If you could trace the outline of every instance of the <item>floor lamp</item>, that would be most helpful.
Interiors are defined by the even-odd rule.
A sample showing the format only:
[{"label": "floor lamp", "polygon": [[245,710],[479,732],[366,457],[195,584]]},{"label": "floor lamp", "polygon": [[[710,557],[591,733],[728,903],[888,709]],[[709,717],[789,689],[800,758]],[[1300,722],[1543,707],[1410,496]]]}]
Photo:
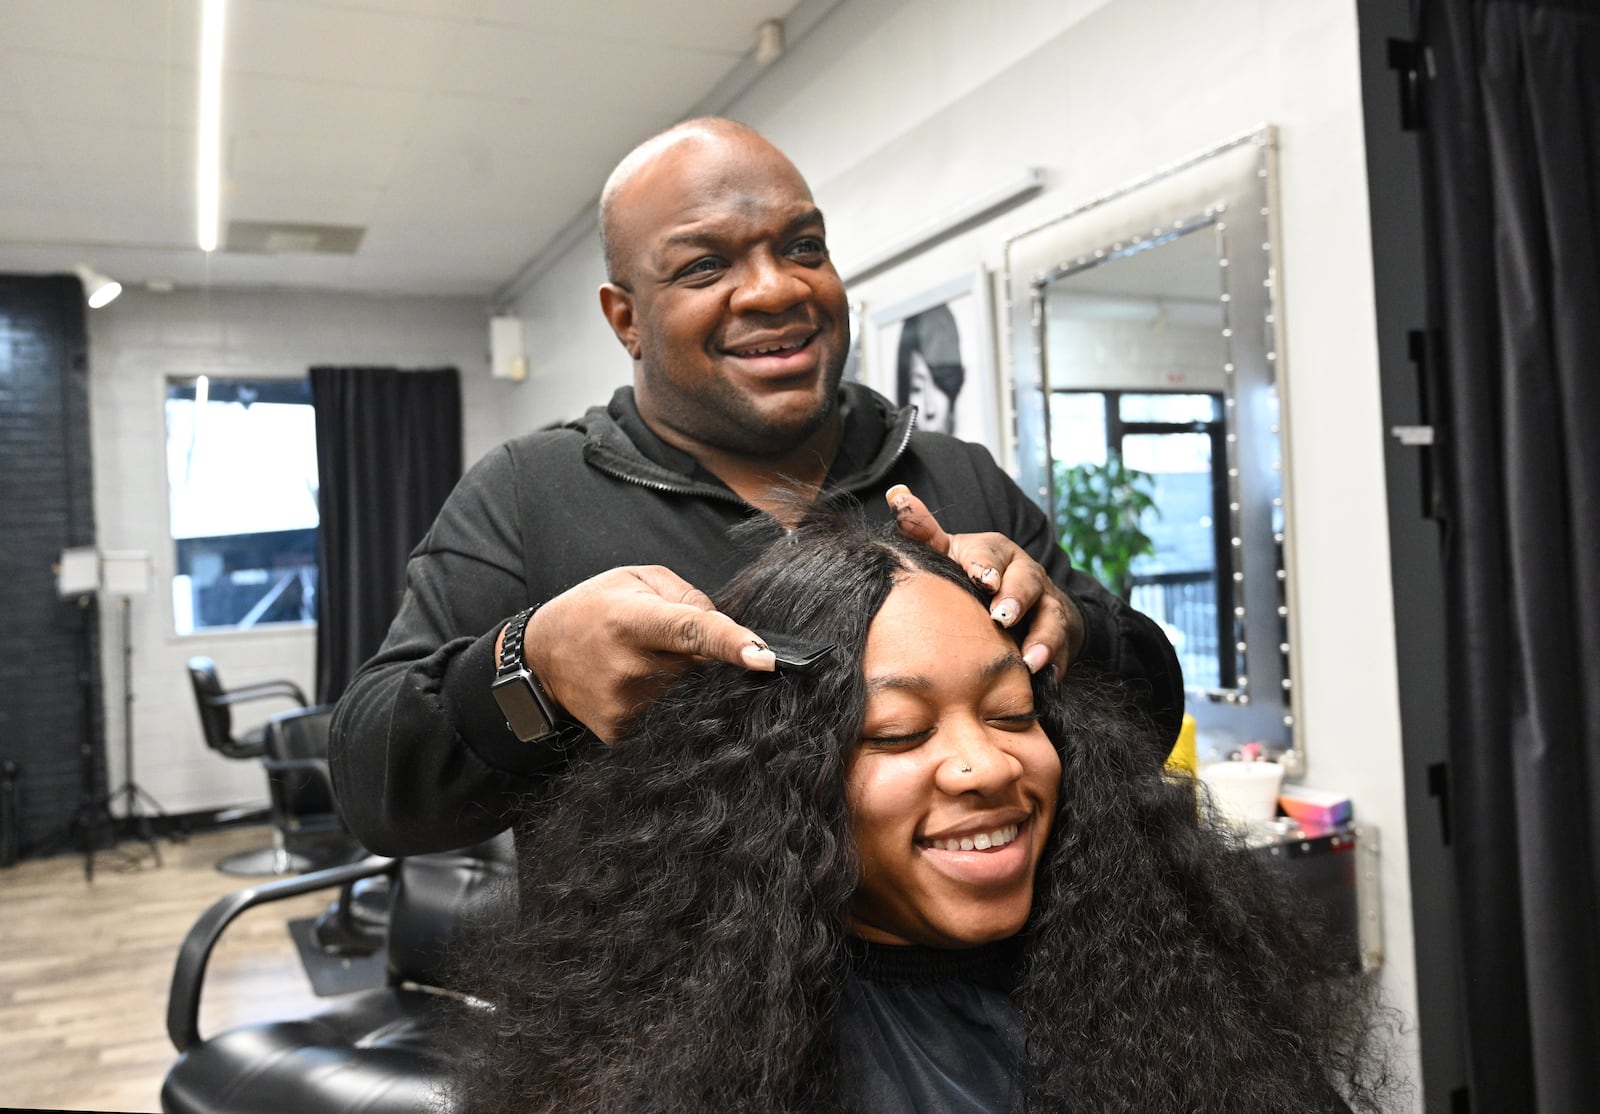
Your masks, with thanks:
[{"label": "floor lamp", "polygon": [[101,589],[106,595],[116,599],[122,639],[123,721],[123,783],[107,795],[104,808],[110,814],[111,805],[120,800],[124,805],[123,819],[131,822],[140,839],[149,846],[156,865],[161,866],[161,857],[150,822],[153,817],[167,818],[168,814],[150,793],[140,786],[134,778],[132,652],[131,597],[148,593],[151,574],[150,555],[143,551],[107,551],[101,552]]},{"label": "floor lamp", "polygon": [[93,881],[95,857],[100,841],[100,829],[114,827],[104,800],[97,798],[97,693],[93,625],[97,619],[95,603],[100,584],[99,552],[92,545],[64,549],[55,567],[58,595],[64,601],[72,601],[77,611],[80,643],[78,673],[81,717],[79,739],[80,772],[81,780],[79,805],[68,834],[81,838],[86,881]]}]

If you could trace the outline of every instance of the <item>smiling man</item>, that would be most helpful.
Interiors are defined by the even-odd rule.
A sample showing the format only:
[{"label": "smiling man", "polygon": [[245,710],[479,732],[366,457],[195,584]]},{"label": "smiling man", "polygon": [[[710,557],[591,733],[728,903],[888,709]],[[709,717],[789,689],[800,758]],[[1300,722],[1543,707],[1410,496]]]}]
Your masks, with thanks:
[{"label": "smiling man", "polygon": [[1044,516],[980,447],[916,428],[916,415],[841,377],[848,341],[846,293],[829,256],[823,217],[798,169],[760,134],[730,120],[691,120],[645,142],[618,165],[601,194],[600,227],[609,280],[600,290],[600,309],[633,364],[633,383],[575,422],[513,439],[486,456],[465,477],[408,563],[408,590],[387,639],[338,703],[329,752],[342,810],[353,832],[375,853],[408,854],[461,847],[502,831],[516,796],[536,788],[576,748],[609,741],[692,660],[707,657],[768,671],[776,660],[759,635],[713,609],[710,599],[759,548],[730,539],[730,531],[754,517],[777,529],[805,500],[853,500],[955,559],[991,594],[994,622],[1023,631],[1021,660],[1030,670],[1084,665],[1125,677],[1171,738],[1182,711],[1181,675],[1172,648],[1158,627],[1070,566]]},{"label": "smiling man", "polygon": [[601,202],[610,282],[600,289],[602,310],[635,364],[635,396],[641,417],[668,443],[690,454],[755,505],[761,505],[775,468],[816,489],[838,446],[841,429],[837,390],[848,344],[847,305],[843,286],[829,259],[823,218],[801,176],[782,154],[753,132],[728,126],[673,134],[636,151],[613,175]]}]

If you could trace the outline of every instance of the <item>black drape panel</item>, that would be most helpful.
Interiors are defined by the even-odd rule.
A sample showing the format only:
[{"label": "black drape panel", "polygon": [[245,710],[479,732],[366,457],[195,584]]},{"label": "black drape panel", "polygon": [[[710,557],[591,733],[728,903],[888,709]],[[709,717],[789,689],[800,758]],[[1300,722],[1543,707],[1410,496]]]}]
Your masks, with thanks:
[{"label": "black drape panel", "polygon": [[1473,1112],[1592,1112],[1600,1094],[1600,437],[1600,96],[1600,20],[1589,3],[1436,0],[1422,5],[1419,29],[1434,75],[1427,91],[1425,143],[1434,269],[1430,284],[1445,350],[1438,383],[1442,416],[1440,455],[1452,681],[1450,759]]},{"label": "black drape panel", "polygon": [[404,594],[406,557],[425,534],[462,472],[462,439],[459,377],[455,368],[421,371],[365,367],[312,367],[310,374],[315,411],[319,483],[319,508],[316,700],[335,702],[361,664],[379,648]]}]

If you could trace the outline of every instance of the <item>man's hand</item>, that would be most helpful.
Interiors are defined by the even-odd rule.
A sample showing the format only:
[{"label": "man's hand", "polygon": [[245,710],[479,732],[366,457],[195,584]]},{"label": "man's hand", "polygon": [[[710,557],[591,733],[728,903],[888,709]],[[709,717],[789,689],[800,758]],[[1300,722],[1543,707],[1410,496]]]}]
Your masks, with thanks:
[{"label": "man's hand", "polygon": [[663,691],[697,658],[710,658],[769,672],[775,668],[774,655],[754,633],[716,610],[710,598],[663,566],[634,566],[613,569],[590,578],[545,603],[528,621],[524,639],[525,659],[549,696],[569,714],[608,744],[616,742],[623,725]]},{"label": "man's hand", "polygon": [[1087,635],[1083,619],[1076,604],[1051,580],[1042,566],[1016,544],[1000,533],[947,534],[922,501],[904,485],[897,485],[886,491],[886,500],[896,516],[900,530],[905,536],[922,542],[957,561],[971,578],[994,596],[990,612],[995,621],[1008,629],[1031,612],[1033,617],[1023,642],[1023,658],[1034,673],[1051,664],[1060,673],[1080,651]]}]

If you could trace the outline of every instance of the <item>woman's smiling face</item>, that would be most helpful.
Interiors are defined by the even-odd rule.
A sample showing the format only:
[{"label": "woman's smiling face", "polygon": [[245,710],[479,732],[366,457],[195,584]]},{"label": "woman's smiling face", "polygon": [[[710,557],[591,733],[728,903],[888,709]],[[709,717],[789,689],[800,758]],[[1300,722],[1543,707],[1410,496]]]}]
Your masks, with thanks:
[{"label": "woman's smiling face", "polygon": [[981,603],[954,583],[924,574],[908,573],[892,590],[870,627],[862,664],[869,698],[862,738],[847,767],[852,829],[861,860],[861,881],[851,903],[851,932],[869,941],[951,948],[969,947],[1015,935],[1028,919],[1036,871],[1056,805],[1061,769],[1059,756],[1035,715],[1031,677],[1014,643],[996,626]]}]

